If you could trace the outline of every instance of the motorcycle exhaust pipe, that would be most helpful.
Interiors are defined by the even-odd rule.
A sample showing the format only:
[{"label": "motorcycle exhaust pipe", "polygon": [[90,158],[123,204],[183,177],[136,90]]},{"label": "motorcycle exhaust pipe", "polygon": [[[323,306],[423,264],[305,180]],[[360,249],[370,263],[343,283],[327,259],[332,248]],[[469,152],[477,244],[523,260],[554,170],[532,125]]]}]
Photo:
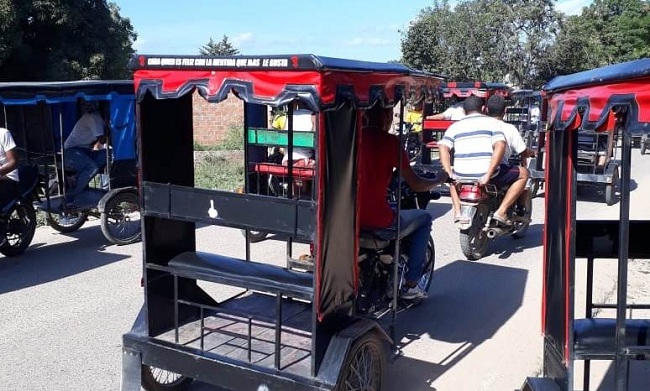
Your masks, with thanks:
[{"label": "motorcycle exhaust pipe", "polygon": [[489,239],[493,239],[502,235],[503,235],[503,230],[499,228],[491,228],[489,229],[488,229],[486,234]]}]

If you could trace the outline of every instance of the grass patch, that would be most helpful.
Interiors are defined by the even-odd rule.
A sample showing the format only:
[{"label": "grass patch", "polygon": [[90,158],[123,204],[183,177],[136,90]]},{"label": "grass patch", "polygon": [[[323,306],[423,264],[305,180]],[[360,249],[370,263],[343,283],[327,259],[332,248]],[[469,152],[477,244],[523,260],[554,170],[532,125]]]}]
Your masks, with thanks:
[{"label": "grass patch", "polygon": [[195,164],[195,187],[210,189],[215,189],[219,190],[232,191],[238,187],[243,185],[244,181],[244,167],[242,162],[237,159],[229,159],[225,157],[217,156],[208,156]]},{"label": "grass patch", "polygon": [[213,145],[204,145],[194,142],[194,151],[238,151],[243,150],[244,146],[244,136],[243,127],[240,125],[230,125],[227,130],[224,138],[219,144]]}]

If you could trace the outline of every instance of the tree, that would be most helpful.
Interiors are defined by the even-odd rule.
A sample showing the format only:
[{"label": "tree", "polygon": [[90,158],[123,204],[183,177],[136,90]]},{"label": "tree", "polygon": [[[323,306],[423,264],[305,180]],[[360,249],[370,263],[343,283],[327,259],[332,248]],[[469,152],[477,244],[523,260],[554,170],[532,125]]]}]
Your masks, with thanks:
[{"label": "tree", "polygon": [[460,80],[505,81],[507,77],[516,85],[524,87],[540,85],[539,72],[543,64],[542,59],[552,45],[554,36],[557,30],[560,16],[554,9],[554,0],[471,0],[460,1],[452,10],[448,0],[439,1],[435,0],[432,7],[424,9],[403,35],[402,44],[403,61],[414,67],[428,70],[437,69],[451,79]]},{"label": "tree", "polygon": [[0,0],[0,80],[7,81],[23,80],[28,81],[91,79],[116,79],[130,77],[126,65],[133,52],[132,45],[137,36],[128,18],[120,16],[118,6],[105,0]]},{"label": "tree", "polygon": [[650,56],[650,2],[642,0],[596,0],[588,7],[584,8],[580,15],[567,18],[563,26],[549,59],[558,74],[570,73]]},{"label": "tree", "polygon": [[200,48],[199,51],[201,55],[221,55],[226,56],[231,55],[235,55],[239,54],[239,50],[233,46],[233,45],[225,34],[220,42],[215,42],[211,36],[208,43]]}]

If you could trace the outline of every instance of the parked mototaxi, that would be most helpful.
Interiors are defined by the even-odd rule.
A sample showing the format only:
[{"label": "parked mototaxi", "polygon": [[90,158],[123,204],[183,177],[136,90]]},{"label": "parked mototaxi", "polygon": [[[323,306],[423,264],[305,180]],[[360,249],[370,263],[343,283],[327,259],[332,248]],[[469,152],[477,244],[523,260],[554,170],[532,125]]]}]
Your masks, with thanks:
[{"label": "parked mototaxi", "polygon": [[[234,56],[228,57],[136,55],[132,61],[138,110],[139,175],[142,194],[144,303],[132,329],[123,336],[122,391],[186,389],[193,379],[232,390],[380,390],[388,348],[395,343],[394,327],[397,312],[413,306],[397,297],[403,267],[398,248],[405,243],[399,229],[364,238],[358,224],[358,153],[364,110],[376,104],[388,109],[407,100],[432,99],[442,78],[397,64],[374,63],[309,55]],[[244,185],[238,192],[196,188],[194,180],[192,103],[194,91],[214,105],[231,95],[241,99],[244,107]],[[312,244],[312,268],[301,268],[254,259],[250,231],[269,234],[263,244],[284,239],[287,243],[287,255],[290,259],[292,242]],[[210,240],[218,250],[199,251],[198,230],[207,225],[247,231],[241,257],[226,256],[219,250],[226,247],[215,234]],[[372,294],[360,299],[361,263],[381,251],[382,287],[391,287],[374,300]],[[287,107],[287,129],[269,129],[269,108]],[[288,158],[300,147],[304,157],[283,162],[269,158],[269,150],[282,146]],[[432,242],[420,284],[428,290],[435,257]],[[297,123],[310,121],[313,114],[315,127],[308,131],[297,130]],[[306,118],[295,118],[293,109],[310,111]],[[216,292],[210,291],[205,284],[217,284]],[[388,319],[388,331],[378,321]],[[397,201],[403,189],[397,185]]]},{"label": "parked mototaxi", "polygon": [[[83,225],[89,216],[101,218],[101,230],[108,241],[117,244],[127,244],[140,240],[139,197],[136,187],[135,103],[132,80],[85,80],[64,82],[14,82],[0,83],[0,103],[3,125],[12,132],[22,162],[38,166],[39,196],[35,201],[34,206],[45,213],[48,224],[57,231],[67,233],[75,231]],[[81,115],[81,101],[96,102],[105,125],[107,159],[100,171],[78,198],[76,210],[66,210],[60,206],[66,191],[77,176],[75,170],[65,165],[63,144]]]},{"label": "parked mototaxi", "polygon": [[[636,317],[635,310],[650,309],[650,303],[628,303],[628,267],[631,259],[641,260],[650,259],[650,246],[647,239],[650,223],[646,220],[633,220],[630,211],[632,138],[650,134],[650,59],[641,59],[551,79],[544,88],[548,101],[546,144],[546,206],[543,238],[544,262],[542,309],[542,332],[544,336],[543,376],[526,379],[522,391],[561,390],[589,390],[592,377],[590,363],[594,360],[611,361],[613,369],[612,381],[598,388],[618,391],[644,389],[647,384],[633,386],[630,377],[630,361],[650,359],[650,319]],[[576,216],[577,185],[580,179],[578,162],[582,131],[604,134],[618,133],[621,142],[619,218],[610,220],[594,220],[590,215],[583,219]],[[617,262],[617,284],[613,302],[597,302],[594,297],[595,273],[598,269],[597,263]],[[585,292],[584,307],[575,299],[580,296],[575,292]],[[575,280],[585,280],[585,286],[578,286]],[[579,275],[580,271],[586,271],[586,278]]]}]

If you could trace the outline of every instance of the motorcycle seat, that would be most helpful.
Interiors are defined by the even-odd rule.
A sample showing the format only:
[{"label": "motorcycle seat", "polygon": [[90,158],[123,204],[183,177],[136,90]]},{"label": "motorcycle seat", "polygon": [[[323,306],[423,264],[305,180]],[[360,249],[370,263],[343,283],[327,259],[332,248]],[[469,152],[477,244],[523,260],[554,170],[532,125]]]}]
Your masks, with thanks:
[{"label": "motorcycle seat", "polygon": [[[391,241],[396,240],[398,237],[396,229],[388,228],[383,229],[362,229],[360,236],[359,243],[359,248],[379,250],[388,247]],[[399,239],[406,237],[410,232],[403,230],[400,235]]]}]

